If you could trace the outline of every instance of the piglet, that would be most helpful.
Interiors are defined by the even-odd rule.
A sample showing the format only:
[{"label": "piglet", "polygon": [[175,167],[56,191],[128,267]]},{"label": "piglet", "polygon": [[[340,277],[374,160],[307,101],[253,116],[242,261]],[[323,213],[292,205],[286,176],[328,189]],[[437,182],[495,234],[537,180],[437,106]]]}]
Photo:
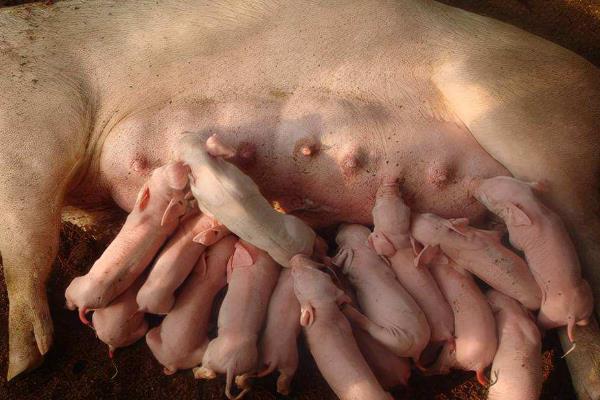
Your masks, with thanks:
[{"label": "piglet", "polygon": [[358,303],[366,318],[347,310],[345,315],[355,324],[365,330],[384,345],[397,356],[410,357],[417,361],[422,351],[428,344],[430,337],[430,329],[424,313],[410,295],[396,279],[394,273],[383,260],[368,246],[369,229],[360,225],[348,225],[344,224],[339,228],[336,238],[336,243],[340,246],[337,254],[333,260],[334,264],[340,266],[356,291]]},{"label": "piglet", "polygon": [[409,293],[421,308],[425,314],[431,330],[431,342],[438,343],[444,342],[453,338],[454,328],[454,320],[452,311],[428,269],[413,265],[415,256],[410,233],[410,218],[411,212],[402,199],[397,181],[389,178],[385,178],[377,192],[375,205],[372,211],[374,226],[374,231],[369,237],[369,243],[380,256],[388,257],[391,266],[401,284]]},{"label": "piglet", "polygon": [[65,295],[68,309],[79,308],[81,321],[87,323],[85,316],[87,310],[105,307],[116,297],[127,289],[142,273],[152,260],[168,237],[178,226],[180,217],[186,212],[185,189],[188,183],[189,168],[180,163],[169,163],[153,171],[149,179],[140,191],[133,210],[128,216],[120,232],[85,276],[75,278],[67,289]]},{"label": "piglet", "polygon": [[192,368],[200,364],[209,341],[208,336],[208,328],[214,299],[217,294],[226,284],[226,269],[228,261],[233,253],[235,244],[238,239],[233,236],[227,236],[219,241],[202,254],[179,292],[174,305],[160,325],[150,330],[146,336],[146,342],[157,360],[164,366],[164,373],[170,375],[181,369],[187,369]]},{"label": "piglet", "polygon": [[[355,326],[352,327],[354,337],[361,353],[364,357],[375,376],[384,389],[390,389],[399,385],[406,386],[410,377],[411,371],[411,366],[409,358],[399,357],[394,354],[365,331]],[[351,300],[353,306],[358,304],[356,296],[347,279],[342,275],[336,275],[337,280],[336,284],[346,293]]]},{"label": "piglet", "polygon": [[337,288],[327,274],[317,269],[319,265],[303,255],[298,255],[291,259],[292,274],[295,293],[301,308],[300,319],[310,350],[321,373],[340,400],[354,400],[365,399],[374,400],[383,399],[388,400],[393,399],[380,385],[361,353],[352,334],[351,326],[339,307],[351,300],[341,289]]},{"label": "piglet", "polygon": [[293,290],[293,283],[290,268],[281,270],[280,276],[269,303],[265,328],[260,341],[260,361],[266,368],[256,376],[261,377],[266,376],[278,369],[279,375],[277,382],[277,392],[284,395],[288,395],[290,391],[290,385],[298,366],[298,347],[297,338],[301,330],[300,322],[298,316],[300,312],[300,306]]},{"label": "piglet", "polygon": [[137,293],[143,281],[143,275],[124,292],[115,298],[108,306],[96,310],[92,317],[92,322],[97,336],[100,340],[108,345],[110,358],[112,358],[114,351],[118,348],[129,346],[134,343],[145,335],[148,329],[148,325],[144,313],[139,311],[135,299]]},{"label": "piglet", "polygon": [[447,220],[433,214],[416,214],[413,218],[411,229],[412,235],[417,241],[426,245],[425,252],[431,247],[439,245],[443,253],[459,265],[475,275],[497,290],[517,300],[530,310],[535,310],[539,308],[541,303],[541,291],[525,261],[515,253],[501,244],[501,232],[478,229],[468,225],[468,220],[464,219]]},{"label": "piglet", "polygon": [[387,390],[400,386],[407,386],[411,373],[411,364],[409,358],[396,356],[364,330],[357,328],[353,329],[353,334],[360,351],[371,370],[383,388]]},{"label": "piglet", "polygon": [[491,377],[496,381],[490,386],[487,400],[522,400],[539,399],[543,382],[541,348],[541,335],[532,317],[517,301],[497,291],[491,290],[487,293],[488,301],[495,315],[499,344],[491,369]]},{"label": "piglet", "polygon": [[546,329],[567,325],[569,339],[574,342],[574,325],[586,325],[593,310],[593,298],[590,286],[582,277],[579,261],[576,250],[560,217],[541,202],[532,190],[540,184],[529,184],[513,178],[500,176],[493,178],[473,181],[471,188],[473,195],[491,211],[503,219],[508,229],[510,242],[515,247],[523,251],[536,280],[543,292],[543,300],[538,317],[539,324]]},{"label": "piglet", "polygon": [[314,231],[305,223],[297,217],[280,213],[274,210],[260,192],[258,186],[246,175],[234,165],[222,158],[235,156],[235,150],[230,149],[213,136],[205,142],[200,136],[193,134],[185,134],[179,141],[177,151],[180,160],[190,166],[193,178],[191,184],[192,192],[202,212],[212,215],[242,239],[266,251],[280,265],[287,267],[291,257],[299,253],[311,255],[314,249],[316,236]]},{"label": "piglet", "polygon": [[258,363],[258,351],[257,346],[258,336],[263,326],[271,294],[278,280],[280,268],[267,253],[246,242],[240,240],[235,245],[235,250],[228,263],[229,281],[228,291],[221,306],[218,318],[218,336],[209,343],[202,360],[202,366],[194,369],[194,374],[197,379],[212,379],[216,377],[216,373],[226,373],[226,396],[230,399],[234,398],[231,392],[232,385],[234,378],[237,386],[243,389],[236,398],[241,398],[249,389],[247,378],[257,371]]},{"label": "piglet", "polygon": [[184,220],[176,233],[169,239],[157,257],[146,281],[138,293],[137,300],[140,310],[155,314],[167,314],[171,309],[175,301],[174,293],[182,284],[206,248],[220,240],[224,235],[228,234],[228,230],[213,218],[203,214],[198,214]]},{"label": "piglet", "polygon": [[484,385],[488,382],[483,370],[492,362],[497,348],[497,339],[495,321],[490,307],[485,297],[476,284],[469,272],[463,269],[450,260],[441,256],[437,254],[430,256],[429,266],[436,281],[453,310],[455,331],[455,340],[446,342],[437,360],[427,371],[432,374],[439,373],[448,373],[451,368],[475,371],[479,382]]}]

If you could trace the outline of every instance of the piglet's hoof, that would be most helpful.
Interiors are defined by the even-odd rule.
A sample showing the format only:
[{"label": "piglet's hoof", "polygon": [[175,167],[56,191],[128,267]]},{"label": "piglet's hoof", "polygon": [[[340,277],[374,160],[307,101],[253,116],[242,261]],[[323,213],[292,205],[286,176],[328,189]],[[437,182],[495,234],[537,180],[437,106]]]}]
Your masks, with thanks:
[{"label": "piglet's hoof", "polygon": [[197,367],[193,369],[193,372],[195,379],[202,379],[211,380],[215,378],[216,378],[216,373],[212,370],[208,368],[204,367]]}]

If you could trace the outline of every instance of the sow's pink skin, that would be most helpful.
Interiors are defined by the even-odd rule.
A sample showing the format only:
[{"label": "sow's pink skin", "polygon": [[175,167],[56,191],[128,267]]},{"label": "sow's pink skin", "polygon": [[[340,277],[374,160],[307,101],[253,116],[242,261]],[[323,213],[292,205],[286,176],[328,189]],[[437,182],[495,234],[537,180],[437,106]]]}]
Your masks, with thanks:
[{"label": "sow's pink skin", "polygon": [[140,278],[124,292],[118,296],[106,307],[96,310],[92,317],[92,321],[97,337],[109,346],[109,355],[112,359],[113,352],[118,348],[129,346],[134,343],[145,335],[148,329],[148,325],[143,312],[138,311],[136,300],[136,295],[143,281],[143,277]]},{"label": "sow's pink skin", "polygon": [[183,221],[177,231],[167,242],[157,257],[147,279],[138,293],[137,300],[140,310],[154,314],[167,314],[171,309],[175,301],[175,292],[183,283],[206,248],[215,243],[228,234],[228,230],[213,218],[203,214],[197,214]]},{"label": "sow's pink skin", "polygon": [[487,380],[484,374],[484,369],[491,364],[497,349],[497,338],[495,321],[490,307],[485,297],[476,284],[469,272],[443,257],[436,255],[430,263],[430,268],[435,279],[454,312],[455,342],[446,342],[436,362],[428,369],[428,373],[448,373],[451,368],[475,371],[480,384],[486,384]]},{"label": "sow's pink skin", "polygon": [[344,400],[356,400],[360,399],[379,400],[391,400],[392,398],[380,385],[361,353],[353,336],[351,326],[339,307],[351,301],[343,291],[337,288],[327,274],[316,269],[319,265],[305,256],[299,254],[290,260],[295,294],[301,306],[300,320],[303,327],[310,351],[321,373],[339,399]]},{"label": "sow's pink skin", "polygon": [[356,291],[359,306],[365,315],[359,314],[346,310],[347,317],[355,324],[365,330],[398,356],[410,357],[417,361],[422,351],[428,344],[430,337],[430,329],[424,313],[410,295],[400,284],[396,279],[394,273],[382,259],[368,246],[369,229],[361,225],[344,225],[339,228],[336,241],[340,247],[333,263],[341,267],[343,271]]},{"label": "sow's pink skin", "polygon": [[491,369],[491,377],[495,383],[489,387],[487,400],[524,400],[539,399],[543,383],[541,345],[541,335],[532,317],[518,302],[499,292],[492,290],[487,293],[487,298],[496,319],[499,344]]},{"label": "sow's pink skin", "polygon": [[68,287],[65,294],[68,309],[79,308],[82,321],[86,323],[85,312],[89,309],[95,309],[104,307],[117,296],[125,291],[147,267],[168,237],[178,227],[180,217],[186,212],[185,189],[188,183],[189,168],[180,163],[169,163],[153,171],[150,178],[140,191],[133,211],[129,214],[123,227],[110,245],[85,276],[75,278]]},{"label": "sow's pink skin", "polygon": [[574,324],[586,325],[593,309],[593,300],[590,286],[582,277],[578,256],[564,224],[558,215],[543,204],[536,196],[532,189],[540,184],[529,184],[510,177],[497,177],[483,180],[474,180],[472,186],[473,195],[490,210],[502,218],[505,222],[508,229],[511,244],[524,252],[528,263],[543,293],[543,299],[538,317],[539,324],[546,329],[567,325],[569,339],[574,342]]},{"label": "sow's pink skin", "polygon": [[259,360],[257,345],[259,334],[262,328],[266,315],[270,297],[279,277],[280,268],[268,254],[246,242],[240,240],[235,245],[235,251],[228,263],[229,283],[228,290],[220,309],[218,320],[218,336],[210,342],[202,359],[202,366],[194,369],[194,374],[197,379],[214,379],[217,373],[226,374],[226,396],[230,399],[234,399],[231,390],[234,377],[237,386],[243,390],[235,398],[240,398],[250,390],[246,379],[257,371]]},{"label": "sow's pink skin", "polygon": [[260,341],[260,361],[265,369],[259,373],[258,377],[266,376],[276,370],[280,371],[277,383],[277,392],[284,395],[288,395],[290,391],[290,385],[298,366],[298,346],[297,339],[301,329],[299,318],[300,312],[300,306],[294,293],[291,272],[289,268],[281,270],[280,276],[269,303],[265,328]]},{"label": "sow's pink skin", "polygon": [[179,292],[173,307],[159,326],[150,330],[146,336],[146,342],[157,360],[164,366],[164,373],[170,375],[181,369],[190,369],[200,364],[209,341],[207,334],[214,297],[226,284],[226,265],[233,252],[237,237],[227,236],[219,241],[202,254]]},{"label": "sow's pink skin", "polygon": [[501,233],[470,227],[466,219],[447,220],[433,214],[415,214],[412,221],[411,232],[416,240],[427,247],[422,251],[427,252],[431,247],[439,245],[443,253],[459,265],[471,272],[497,290],[517,300],[530,310],[537,310],[541,303],[541,291],[525,261],[515,253],[501,244]]},{"label": "sow's pink skin", "polygon": [[431,342],[443,342],[452,338],[454,331],[454,320],[452,311],[428,269],[414,265],[415,256],[410,233],[410,220],[411,212],[402,199],[399,189],[399,185],[395,179],[385,178],[377,193],[375,204],[372,212],[374,224],[374,231],[369,237],[369,243],[379,255],[387,258],[400,283],[409,293],[421,308],[425,314],[431,330]]}]

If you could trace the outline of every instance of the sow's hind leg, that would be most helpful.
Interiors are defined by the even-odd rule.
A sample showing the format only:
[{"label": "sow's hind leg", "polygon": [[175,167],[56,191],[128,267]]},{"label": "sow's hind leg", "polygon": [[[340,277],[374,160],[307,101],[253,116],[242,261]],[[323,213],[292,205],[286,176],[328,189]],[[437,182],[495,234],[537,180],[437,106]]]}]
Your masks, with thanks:
[{"label": "sow's hind leg", "polygon": [[[61,208],[65,192],[77,162],[84,154],[85,145],[82,113],[75,107],[69,107],[73,102],[74,95],[52,95],[53,88],[46,90],[41,77],[37,88],[48,95],[41,96],[28,95],[26,88],[19,88],[19,96],[13,95],[18,92],[0,79],[0,91],[10,94],[0,99],[0,224],[0,252],[9,302],[8,332],[9,336],[8,379],[37,366],[51,345],[53,337],[53,328],[46,295],[46,282],[58,249]],[[12,99],[22,100],[22,105]]]}]

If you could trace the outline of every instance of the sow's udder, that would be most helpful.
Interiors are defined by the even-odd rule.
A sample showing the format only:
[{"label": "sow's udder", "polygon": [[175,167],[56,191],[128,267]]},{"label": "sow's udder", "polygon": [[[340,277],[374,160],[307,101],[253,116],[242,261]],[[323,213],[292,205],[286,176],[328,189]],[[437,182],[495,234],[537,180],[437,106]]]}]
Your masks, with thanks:
[{"label": "sow's udder", "polygon": [[157,106],[123,119],[107,136],[99,162],[101,182],[118,205],[128,211],[132,208],[136,193],[150,171],[168,161],[179,138],[186,132],[196,133],[205,139],[215,133],[226,145],[237,149],[238,155],[230,161],[237,165],[255,181],[266,198],[277,208],[299,216],[313,226],[323,226],[343,222],[371,223],[371,213],[377,188],[384,175],[400,178],[408,206],[418,212],[432,212],[447,218],[464,216],[476,221],[486,212],[482,206],[469,197],[467,187],[472,177],[507,176],[509,172],[483,150],[465,127],[458,123],[426,119],[408,106],[402,107],[371,101],[291,94],[287,99],[258,99],[217,101],[201,104],[175,99],[168,107]]}]

